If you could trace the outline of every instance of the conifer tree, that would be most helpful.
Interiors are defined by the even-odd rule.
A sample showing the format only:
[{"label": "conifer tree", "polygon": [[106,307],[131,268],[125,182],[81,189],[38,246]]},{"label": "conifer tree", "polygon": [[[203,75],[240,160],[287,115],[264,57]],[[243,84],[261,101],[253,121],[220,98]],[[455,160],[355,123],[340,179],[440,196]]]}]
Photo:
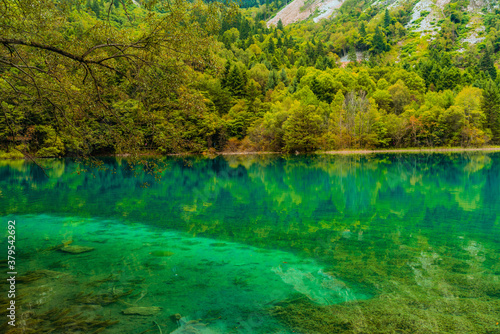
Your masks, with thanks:
[{"label": "conifer tree", "polygon": [[278,82],[279,81],[278,76],[275,70],[273,70],[269,72],[268,81],[266,85],[266,90],[273,89],[277,86]]},{"label": "conifer tree", "polygon": [[232,65],[230,61],[228,61],[225,66],[224,71],[222,75],[221,82],[222,87],[224,88],[228,87],[228,81],[230,72]]},{"label": "conifer tree", "polygon": [[388,9],[386,9],[384,15],[384,28],[386,29],[390,26],[391,22],[391,19]]},{"label": "conifer tree", "polygon": [[387,50],[386,44],[384,40],[384,36],[379,26],[376,27],[374,38],[373,36],[372,46],[374,53],[378,54],[383,52]]},{"label": "conifer tree", "polygon": [[273,69],[279,69],[279,68],[281,65],[281,63],[276,56],[275,54],[273,57],[272,55],[271,64]]},{"label": "conifer tree", "polygon": [[239,29],[240,33],[240,39],[243,40],[247,39],[250,34],[251,30],[249,22],[245,19],[243,19]]},{"label": "conifer tree", "polygon": [[315,69],[316,68],[320,70],[325,70],[326,68],[325,61],[324,57],[320,56],[316,59],[315,65]]},{"label": "conifer tree", "polygon": [[316,48],[316,56],[323,56],[324,54],[324,48],[323,44],[320,39],[320,41],[317,43]]},{"label": "conifer tree", "polygon": [[450,67],[452,64],[450,55],[448,53],[444,53],[441,57],[440,62],[439,62],[441,67],[445,68],[446,67]]},{"label": "conifer tree", "polygon": [[281,37],[278,37],[276,45],[277,48],[281,48],[283,47],[283,43]]},{"label": "conifer tree", "polygon": [[491,78],[491,79],[495,80],[497,76],[496,69],[492,58],[491,57],[491,51],[487,48],[486,48],[481,57],[479,65],[481,71],[488,73]]},{"label": "conifer tree", "polygon": [[321,86],[319,82],[316,77],[313,77],[313,79],[310,85],[310,87],[312,91],[319,99],[323,100],[324,96],[323,95],[323,91]]},{"label": "conifer tree", "polygon": [[359,29],[360,34],[363,38],[366,37],[366,29],[364,21],[362,21]]},{"label": "conifer tree", "polygon": [[287,74],[284,68],[283,68],[280,74],[280,80],[286,85],[284,86],[288,86],[289,84],[289,80],[287,76]]},{"label": "conifer tree", "polygon": [[253,36],[251,34],[247,39],[245,43],[245,48],[248,48],[250,45],[255,44],[256,44],[256,42]]},{"label": "conifer tree", "polygon": [[275,46],[274,42],[272,38],[270,38],[268,44],[267,50],[270,55],[274,54],[275,50]]},{"label": "conifer tree", "polygon": [[438,90],[452,89],[456,86],[460,84],[461,78],[460,71],[455,67],[450,67],[448,68],[440,69],[439,72],[439,76],[438,80],[435,84]]},{"label": "conifer tree", "polygon": [[92,10],[96,15],[98,18],[100,15],[100,7],[98,2],[96,1],[98,0],[94,0],[92,3],[91,8]]},{"label": "conifer tree", "polygon": [[282,30],[280,31],[284,31],[284,28],[283,23],[281,19],[280,18],[277,24],[277,29]]},{"label": "conifer tree", "polygon": [[231,93],[235,96],[243,96],[244,94],[244,90],[245,84],[246,84],[244,75],[239,71],[241,70],[237,67],[239,66],[235,66],[231,69],[227,82],[227,86]]},{"label": "conifer tree", "polygon": [[298,85],[299,81],[296,76],[293,80],[291,85],[290,86],[288,90],[291,93],[295,93],[297,90]]},{"label": "conifer tree", "polygon": [[496,144],[500,144],[500,93],[498,88],[496,84],[490,79],[485,85],[482,92],[481,107],[482,110],[486,116],[486,122],[488,126],[491,130],[492,136],[492,142]]}]

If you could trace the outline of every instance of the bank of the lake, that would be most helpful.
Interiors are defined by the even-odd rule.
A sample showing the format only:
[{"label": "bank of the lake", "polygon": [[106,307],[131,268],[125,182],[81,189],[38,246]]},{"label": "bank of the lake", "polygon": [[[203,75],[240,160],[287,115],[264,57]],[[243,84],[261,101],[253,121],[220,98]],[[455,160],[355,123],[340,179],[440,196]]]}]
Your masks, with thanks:
[{"label": "bank of the lake", "polygon": [[353,150],[348,149],[346,150],[322,151],[317,153],[328,154],[366,154],[389,153],[443,153],[476,152],[474,151],[483,152],[496,152],[500,151],[500,146],[489,146],[487,147],[449,147],[419,148],[401,148],[385,149],[381,149],[365,150],[367,149]]},{"label": "bank of the lake", "polygon": [[[483,147],[433,147],[411,148],[370,149],[348,149],[310,152],[309,154],[328,154],[332,155],[367,154],[390,153],[436,153],[471,152],[496,152],[500,151],[500,146],[487,146]],[[293,155],[304,154],[304,152],[297,152],[294,154],[280,152],[264,151],[238,151],[234,152],[224,151],[208,151],[201,153],[193,153],[187,152],[166,154],[162,154],[152,150],[136,153],[124,153],[104,155],[97,155],[91,157],[107,157],[111,156],[125,158],[149,157],[153,158],[172,157],[186,157],[199,155],[213,157],[220,155]],[[18,152],[15,154],[3,153],[0,156],[0,160],[17,160],[15,159],[27,160],[31,159]],[[65,158],[63,157],[40,157],[32,156],[33,158],[42,159]]]}]

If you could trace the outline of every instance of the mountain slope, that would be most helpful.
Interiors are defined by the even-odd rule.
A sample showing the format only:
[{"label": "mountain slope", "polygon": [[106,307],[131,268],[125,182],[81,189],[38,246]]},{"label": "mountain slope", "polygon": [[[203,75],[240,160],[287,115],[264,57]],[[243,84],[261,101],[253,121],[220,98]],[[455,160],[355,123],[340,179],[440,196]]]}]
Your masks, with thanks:
[{"label": "mountain slope", "polygon": [[[271,19],[267,23],[268,26],[276,26],[280,19],[284,25],[288,25],[297,22],[311,19],[315,22],[335,16],[336,12],[343,4],[346,0],[295,0],[286,6]],[[425,35],[436,36],[441,29],[441,25],[444,18],[450,15],[446,10],[455,1],[445,0],[422,0],[418,1],[414,1],[410,20],[405,27],[407,30]],[[483,12],[488,12],[499,6],[496,1],[480,0],[470,0],[465,8],[463,14],[468,16],[469,21],[465,27],[467,30],[466,37],[462,37],[462,41],[471,44],[475,44],[484,40],[481,36],[484,29],[484,24],[482,21]],[[398,0],[394,1],[374,1],[367,7],[374,7],[381,13],[387,9],[390,11],[394,11],[404,3],[404,0]]]},{"label": "mountain slope", "polygon": [[286,25],[305,20],[322,4],[321,0],[295,0],[287,5],[272,18],[267,23],[268,26],[276,26],[280,19],[284,25]]}]

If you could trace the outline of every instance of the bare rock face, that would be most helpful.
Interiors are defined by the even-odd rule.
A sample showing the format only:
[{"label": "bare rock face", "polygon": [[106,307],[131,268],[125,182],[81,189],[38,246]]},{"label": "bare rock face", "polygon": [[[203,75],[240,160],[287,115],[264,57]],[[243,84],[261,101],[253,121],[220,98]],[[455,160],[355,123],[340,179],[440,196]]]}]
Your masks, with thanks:
[{"label": "bare rock face", "polygon": [[306,0],[294,0],[276,14],[276,16],[267,22],[268,27],[271,26],[276,26],[279,20],[281,19],[283,24],[286,25],[307,19],[314,11],[317,7],[316,1],[310,2],[306,5]]},{"label": "bare rock face", "polygon": [[121,312],[126,315],[133,315],[150,316],[155,315],[161,311],[161,307],[151,306],[149,307],[131,307],[126,309]]},{"label": "bare rock face", "polygon": [[[283,25],[287,25],[312,18],[314,22],[318,22],[323,19],[327,19],[335,16],[345,0],[287,0],[286,6],[281,9],[274,17],[270,18],[267,22],[267,27],[276,26],[281,19]],[[417,0],[413,6],[411,19],[405,27],[410,28],[415,32],[419,32],[423,35],[436,35],[441,27],[436,23],[445,16],[443,10],[450,0]],[[470,0],[466,12],[480,19],[483,17],[480,13],[482,8],[486,8],[490,12],[494,7],[493,3],[489,0]],[[406,0],[367,0],[366,2],[378,9],[381,14],[386,8],[393,11],[403,4]],[[424,15],[421,15],[422,12],[428,12]]]},{"label": "bare rock face", "polygon": [[60,251],[73,254],[78,254],[93,251],[94,249],[93,247],[89,247],[83,246],[74,245],[72,246],[67,246],[60,248]]},{"label": "bare rock face", "polygon": [[268,27],[277,25],[280,19],[285,26],[292,23],[305,20],[314,15],[313,22],[318,22],[319,20],[328,18],[334,14],[336,10],[340,8],[344,1],[345,0],[293,0],[288,4],[272,18],[267,23]]},{"label": "bare rock face", "polygon": [[484,7],[488,8],[488,10],[491,10],[493,6],[492,2],[488,0],[470,0],[469,3],[467,10],[469,12],[470,12],[476,11]]}]

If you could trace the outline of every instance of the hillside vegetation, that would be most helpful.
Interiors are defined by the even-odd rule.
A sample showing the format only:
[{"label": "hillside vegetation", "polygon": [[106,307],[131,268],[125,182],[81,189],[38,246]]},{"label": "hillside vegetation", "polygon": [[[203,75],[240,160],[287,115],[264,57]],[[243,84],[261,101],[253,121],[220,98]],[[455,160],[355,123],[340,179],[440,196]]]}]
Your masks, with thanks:
[{"label": "hillside vegetation", "polygon": [[[266,24],[287,3],[278,1],[262,4],[249,1],[242,10],[230,4],[174,1],[41,0],[37,2],[0,0],[0,102],[0,149],[3,156],[27,155],[40,157],[144,152],[150,150],[161,153],[220,151],[267,151],[302,152],[355,148],[431,147],[440,146],[477,146],[500,143],[500,93],[495,62],[500,48],[500,11],[493,2],[481,7],[466,0],[450,1],[438,9],[439,1],[429,12],[416,2],[375,3],[345,0],[331,18],[315,22],[311,19],[285,26],[279,19],[275,26]],[[427,17],[433,18],[426,21],[434,29],[418,29]],[[476,39],[471,43],[465,42],[474,32]],[[443,13],[436,17],[436,8]]]}]

